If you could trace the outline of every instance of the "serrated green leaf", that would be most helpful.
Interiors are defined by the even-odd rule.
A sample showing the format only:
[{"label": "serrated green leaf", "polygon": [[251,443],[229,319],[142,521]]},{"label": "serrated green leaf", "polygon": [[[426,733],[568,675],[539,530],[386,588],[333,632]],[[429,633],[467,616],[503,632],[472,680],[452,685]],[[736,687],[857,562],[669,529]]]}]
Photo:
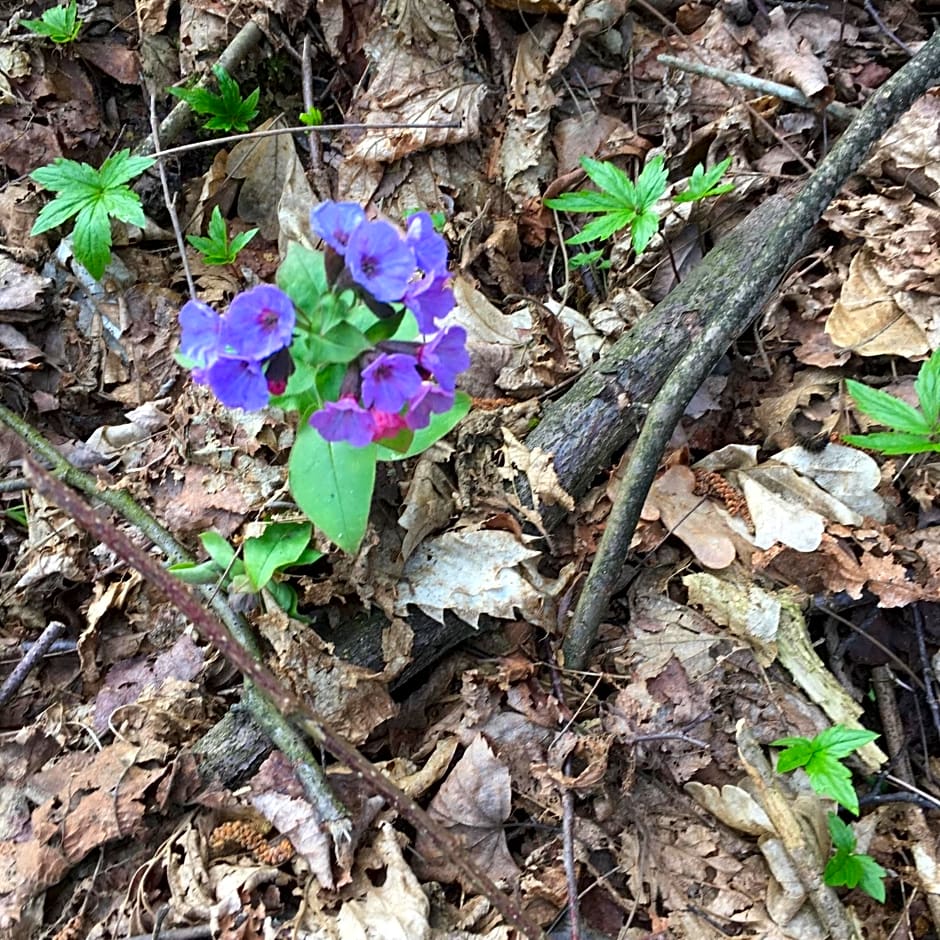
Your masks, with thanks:
[{"label": "serrated green leaf", "polygon": [[131,157],[129,149],[124,149],[106,159],[97,173],[97,182],[102,189],[108,190],[126,183],[135,178],[155,164],[155,158],[146,156]]},{"label": "serrated green leaf", "polygon": [[297,436],[289,460],[290,488],[296,502],[309,519],[343,550],[351,554],[357,551],[366,531],[375,477],[376,445],[358,448],[343,442],[327,442],[309,424],[309,414],[305,414],[298,427]]},{"label": "serrated green leaf", "polygon": [[300,558],[309,543],[313,528],[310,523],[279,522],[268,524],[261,536],[246,539],[243,546],[243,559],[246,573],[256,593],[265,587],[277,571],[293,564]]},{"label": "serrated green leaf", "polygon": [[846,382],[847,390],[861,411],[884,425],[903,432],[926,435],[931,433],[932,427],[923,413],[909,404],[881,390],[872,388],[849,378]]},{"label": "serrated green leaf", "polygon": [[47,189],[54,192],[65,190],[74,191],[86,186],[90,192],[97,190],[100,184],[100,179],[97,171],[90,165],[59,157],[55,159],[52,164],[40,167],[30,173],[30,177],[41,184]]},{"label": "serrated green leaf", "polygon": [[598,249],[588,252],[582,252],[572,256],[568,260],[568,265],[571,270],[576,270],[590,265],[601,260],[604,253],[603,249]]},{"label": "serrated green leaf", "polygon": [[897,432],[876,432],[871,434],[859,435],[844,435],[843,440],[847,443],[857,447],[878,451],[886,455],[901,455],[940,451],[940,443],[924,435],[908,434]]},{"label": "serrated green leaf", "polygon": [[717,185],[731,164],[730,157],[706,171],[702,163],[696,164],[686,190],[679,193],[674,197],[674,201],[678,203],[698,201],[723,194],[731,191],[736,187],[731,183]]},{"label": "serrated green leaf", "polygon": [[189,88],[174,86],[166,88],[167,92],[188,104],[193,111],[201,115],[213,113],[214,103],[218,97],[205,88],[197,87]]},{"label": "serrated green leaf", "polygon": [[920,405],[927,421],[931,426],[936,425],[940,414],[940,350],[935,350],[927,361],[922,364],[914,384]]},{"label": "serrated green leaf", "polygon": [[631,224],[631,240],[635,254],[639,257],[643,253],[658,230],[661,219],[655,211],[649,210],[635,217]]},{"label": "serrated green leaf", "polygon": [[88,199],[84,195],[75,193],[67,193],[57,197],[43,207],[36,219],[30,232],[31,236],[39,235],[66,222],[80,211],[88,203]]},{"label": "serrated green leaf", "polygon": [[806,765],[814,754],[815,750],[813,742],[804,738],[785,738],[772,742],[772,746],[783,746],[787,748],[779,754],[776,768],[779,773],[785,773]]},{"label": "serrated green leaf", "polygon": [[638,214],[646,213],[664,194],[668,178],[664,158],[660,156],[656,156],[646,164],[635,184],[636,194],[635,208]]},{"label": "serrated green leaf", "polygon": [[217,204],[213,208],[207,229],[209,238],[215,242],[223,249],[227,248],[228,237],[226,223],[221,214],[220,208]]},{"label": "serrated green leaf", "polygon": [[566,240],[567,244],[576,245],[595,240],[602,240],[630,225],[636,216],[632,209],[625,209],[617,212],[602,215],[588,223],[581,232]]},{"label": "serrated green leaf", "polygon": [[828,811],[827,816],[827,823],[832,838],[833,844],[837,850],[850,853],[854,852],[857,842],[853,830],[834,813]]},{"label": "serrated green leaf", "polygon": [[110,259],[111,232],[108,214],[102,202],[86,205],[76,216],[73,232],[73,249],[75,257],[96,280],[100,280]]},{"label": "serrated green leaf", "polygon": [[854,855],[857,864],[861,869],[857,883],[858,888],[880,903],[885,903],[886,895],[884,880],[888,873],[885,869],[870,856],[866,854]]},{"label": "serrated green leaf", "polygon": [[585,156],[579,161],[582,167],[593,182],[601,189],[615,197],[619,200],[620,208],[628,208],[636,210],[638,205],[636,186],[622,170],[614,164],[608,161],[598,161]]},{"label": "serrated green leaf", "polygon": [[231,240],[229,250],[232,259],[233,261],[242,250],[258,234],[259,228],[253,228],[238,234]]},{"label": "serrated green leaf", "polygon": [[851,783],[851,771],[829,752],[817,750],[804,767],[811,786],[818,793],[834,800],[853,814],[858,815],[858,797]]},{"label": "serrated green leaf", "polygon": [[72,42],[76,38],[81,27],[81,21],[77,17],[77,5],[76,0],[72,0],[69,4],[52,8],[44,12],[40,20],[25,19],[20,20],[20,24],[35,33],[50,38],[54,43],[61,44]]},{"label": "serrated green leaf", "polygon": [[879,737],[878,733],[863,729],[855,729],[840,725],[835,725],[822,731],[814,740],[815,745],[819,750],[824,750],[833,756],[840,759],[845,757],[875,740]]},{"label": "serrated green leaf", "polygon": [[135,225],[141,228],[146,225],[146,219],[138,196],[129,187],[121,185],[104,191],[100,197],[100,205],[108,215],[129,224]]},{"label": "serrated green leaf", "polygon": [[627,210],[632,210],[632,206],[626,205],[617,197],[609,193],[585,190],[580,190],[544,200],[544,204],[553,209],[573,213],[604,213]]}]

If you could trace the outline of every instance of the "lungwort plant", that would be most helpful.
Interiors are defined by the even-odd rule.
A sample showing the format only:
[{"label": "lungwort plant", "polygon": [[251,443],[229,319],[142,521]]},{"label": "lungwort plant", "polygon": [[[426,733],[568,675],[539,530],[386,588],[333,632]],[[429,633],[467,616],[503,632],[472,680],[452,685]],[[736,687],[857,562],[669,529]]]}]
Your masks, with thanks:
[{"label": "lungwort plant", "polygon": [[469,397],[455,390],[457,375],[469,365],[464,328],[439,324],[454,305],[447,265],[447,246],[425,211],[411,217],[404,232],[386,220],[369,220],[359,204],[327,201],[311,212],[311,230],[327,245],[322,253],[292,244],[277,274],[277,285],[258,285],[237,295],[222,314],[194,299],[180,309],[181,358],[197,383],[207,385],[225,406],[252,411],[273,405],[300,415],[289,463],[290,489],[298,506],[341,550],[356,552],[365,534],[378,460],[397,460],[420,453],[450,430],[469,409]]}]

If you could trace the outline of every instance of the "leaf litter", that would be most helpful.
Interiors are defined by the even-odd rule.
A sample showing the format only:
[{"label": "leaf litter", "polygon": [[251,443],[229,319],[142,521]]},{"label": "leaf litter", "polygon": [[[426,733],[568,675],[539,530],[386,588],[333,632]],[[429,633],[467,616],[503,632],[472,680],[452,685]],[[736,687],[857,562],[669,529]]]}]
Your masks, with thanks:
[{"label": "leaf litter", "polygon": [[[700,937],[742,930],[761,937],[822,937],[826,933],[745,755],[742,727],[764,742],[841,723],[881,727],[865,696],[873,666],[908,670],[899,708],[906,741],[929,740],[915,781],[932,794],[929,753],[938,731],[916,723],[921,655],[909,631],[940,599],[935,460],[883,458],[840,445],[840,435],[869,427],[843,395],[846,375],[904,394],[921,359],[937,348],[937,92],[926,94],[876,147],[827,212],[820,242],[692,409],[650,494],[636,538],[634,579],[614,603],[588,675],[552,675],[546,664],[606,521],[613,476],[584,494],[567,493],[547,452],[525,448],[525,435],[548,398],[592,363],[700,258],[705,234],[715,238],[824,149],[820,117],[767,97],[745,100],[723,83],[666,70],[655,58],[678,44],[657,19],[623,4],[526,4],[526,17],[500,3],[317,4],[315,88],[339,119],[436,123],[438,127],[324,137],[325,168],[339,198],[371,201],[394,219],[417,207],[446,212],[445,236],[461,250],[453,320],[468,330],[473,361],[464,386],[480,403],[449,445],[390,472],[377,491],[373,528],[359,559],[331,554],[296,581],[306,602],[321,608],[314,626],[269,609],[250,610],[275,670],[449,828],[547,931],[566,907],[562,792],[574,793],[572,851],[584,922],[602,935]],[[3,745],[0,928],[17,936],[127,936],[203,924],[217,936],[508,937],[485,898],[464,894],[453,866],[338,766],[328,776],[350,813],[350,841],[337,845],[280,751],[225,782],[204,777],[193,751],[236,699],[237,682],[161,601],[35,494],[4,490],[3,646],[12,661],[52,616],[65,619],[74,645],[47,660],[8,709]],[[296,62],[310,8],[283,6],[277,28],[268,8],[184,4],[174,29],[165,4],[139,3],[136,18],[106,4],[71,56],[59,56],[15,30],[0,47],[1,145],[9,176],[0,192],[0,340],[5,400],[108,489],[126,489],[193,549],[207,528],[238,541],[255,521],[283,511],[284,454],[292,432],[280,416],[229,414],[184,380],[172,356],[184,279],[160,195],[145,195],[146,228],[114,232],[116,261],[100,285],[82,276],[64,243],[27,235],[42,204],[24,176],[59,156],[99,165],[114,146],[117,122],[143,137],[150,123],[136,90],[138,63],[156,91],[215,61],[250,15],[260,19],[269,44],[239,67],[273,121],[302,110]],[[820,108],[835,98],[857,104],[901,62],[895,38],[915,47],[925,36],[911,3],[897,2],[876,23],[860,8],[841,18],[820,9],[736,18],[729,9],[691,2],[674,13],[686,40],[713,64],[795,85]],[[227,146],[176,164],[183,229],[199,235],[217,205],[235,232],[258,226],[262,233],[230,270],[211,270],[190,257],[201,299],[220,304],[242,286],[270,279],[289,241],[307,240],[309,150],[285,136]],[[679,185],[698,163],[732,157],[736,192],[671,217],[640,262],[616,243],[609,271],[566,272],[554,219],[540,199],[581,187],[579,157],[616,161],[631,174],[660,146]],[[912,889],[911,907],[843,896],[873,937],[929,914],[916,889],[931,887],[907,863],[896,810],[884,806],[865,818],[872,853]],[[413,654],[418,609],[444,628],[454,614],[474,631],[469,647],[440,659],[418,688],[396,682]],[[344,621],[374,605],[391,618],[377,666],[336,654]],[[829,850],[822,803],[796,780],[784,794],[820,858]],[[534,510],[504,488],[517,472],[528,475]],[[538,511],[561,505],[568,520],[548,534]],[[858,756],[870,773],[884,766],[885,752],[873,744]],[[940,637],[928,616],[924,649],[935,653]]]}]

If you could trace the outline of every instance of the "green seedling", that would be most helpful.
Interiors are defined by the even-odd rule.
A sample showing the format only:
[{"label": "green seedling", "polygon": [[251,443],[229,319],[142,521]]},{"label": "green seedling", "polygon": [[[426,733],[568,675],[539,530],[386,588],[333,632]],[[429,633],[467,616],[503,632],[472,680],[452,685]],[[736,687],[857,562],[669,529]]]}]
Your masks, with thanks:
[{"label": "green seedling", "polygon": [[936,350],[922,365],[914,384],[920,407],[915,407],[881,390],[875,389],[853,380],[846,380],[847,390],[860,410],[880,423],[896,430],[858,435],[846,435],[843,439],[849,444],[881,452],[887,455],[898,455],[940,451],[940,350]]},{"label": "green seedling", "polygon": [[155,163],[153,157],[132,157],[127,148],[106,159],[98,171],[87,164],[60,158],[30,174],[31,178],[58,195],[39,212],[30,234],[35,236],[65,223],[74,216],[73,247],[75,258],[99,281],[111,257],[111,219],[114,218],[142,228],[146,223],[139,196],[125,184],[138,176]]},{"label": "green seedling", "polygon": [[839,724],[825,730],[811,740],[801,737],[782,738],[772,742],[772,746],[785,748],[779,755],[776,769],[780,773],[786,773],[799,767],[803,768],[812,787],[819,795],[830,798],[857,816],[859,811],[857,795],[851,783],[851,771],[840,761],[854,751],[874,741],[879,734],[862,729],[851,729]]},{"label": "green seedling", "polygon": [[[591,180],[598,186],[600,191],[583,190],[544,200],[547,207],[572,213],[584,213],[598,215],[577,234],[566,240],[567,244],[577,245],[596,240],[603,240],[628,227],[633,250],[638,257],[643,253],[658,230],[662,218],[654,207],[666,190],[667,176],[663,156],[657,156],[649,161],[635,182],[611,162],[582,157],[580,163]],[[732,162],[729,157],[707,172],[701,164],[695,167],[686,190],[674,197],[675,203],[698,201],[732,191],[733,184],[718,184]],[[575,268],[595,263],[601,253],[593,251],[575,256],[568,263]]]},{"label": "green seedling", "polygon": [[73,42],[77,37],[83,23],[77,16],[77,0],[72,0],[67,5],[53,7],[45,11],[39,20],[29,19],[20,20],[20,24],[35,34],[49,38],[53,43],[61,45]]},{"label": "green seedling", "polygon": [[827,885],[837,887],[859,888],[878,902],[884,903],[886,895],[884,881],[888,872],[869,855],[855,852],[857,840],[851,828],[830,811],[828,815],[828,825],[835,851],[827,863],[824,872],[824,880]]},{"label": "green seedling", "polygon": [[243,98],[237,83],[222,66],[217,64],[212,69],[218,83],[220,94],[213,93],[204,88],[167,88],[168,92],[184,101],[199,115],[212,115],[203,127],[209,130],[244,132],[248,131],[248,124],[258,113],[257,105],[261,89],[256,88],[247,98]]},{"label": "green seedling", "polygon": [[269,523],[261,536],[245,538],[241,559],[231,544],[215,531],[204,532],[199,538],[210,560],[199,563],[184,562],[170,566],[168,570],[186,583],[200,585],[220,585],[236,593],[259,593],[266,589],[278,605],[293,616],[297,617],[297,594],[292,586],[278,579],[287,569],[311,565],[323,555],[309,544],[312,532],[312,523]]},{"label": "green seedling", "polygon": [[298,116],[301,123],[307,126],[320,126],[325,122],[321,110],[314,106],[312,106]]},{"label": "green seedling", "polygon": [[210,217],[208,228],[208,237],[189,235],[186,240],[202,255],[203,262],[208,265],[225,265],[234,263],[239,253],[252,239],[259,230],[254,228],[229,239],[226,223],[221,214],[219,207],[215,206]]}]

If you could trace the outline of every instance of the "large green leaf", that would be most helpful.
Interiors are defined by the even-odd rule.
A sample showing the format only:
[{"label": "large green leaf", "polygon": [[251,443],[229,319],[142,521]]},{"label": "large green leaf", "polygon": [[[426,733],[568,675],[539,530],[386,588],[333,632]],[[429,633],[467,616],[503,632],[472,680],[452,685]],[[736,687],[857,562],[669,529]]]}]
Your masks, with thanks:
[{"label": "large green leaf", "polygon": [[919,402],[929,424],[935,425],[940,415],[940,350],[936,350],[931,356],[921,367],[915,383],[915,390],[918,396]]},{"label": "large green leaf", "polygon": [[309,415],[305,415],[299,426],[296,440],[289,459],[289,477],[291,490],[297,504],[310,520],[344,551],[354,554],[358,549],[366,530],[374,485],[377,450],[375,445],[358,448],[343,442],[327,442],[308,424]]}]

